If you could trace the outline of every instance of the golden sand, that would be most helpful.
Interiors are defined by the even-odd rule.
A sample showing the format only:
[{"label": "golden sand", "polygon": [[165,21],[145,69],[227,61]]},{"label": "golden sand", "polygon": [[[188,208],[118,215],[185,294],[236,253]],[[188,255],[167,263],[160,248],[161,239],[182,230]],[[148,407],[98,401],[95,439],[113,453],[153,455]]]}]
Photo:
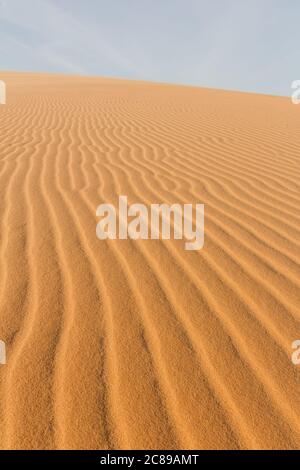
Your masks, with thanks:
[{"label": "golden sand", "polygon": [[[7,365],[0,365],[0,446],[6,449],[181,449],[242,449],[300,448],[300,369],[291,363],[291,343],[300,337],[300,165],[300,109],[286,98],[141,82],[48,75],[0,73],[7,86],[7,104],[0,107],[0,339],[7,343]],[[96,207],[103,202],[115,203],[120,195],[127,195],[130,203],[205,203],[205,245],[201,251],[184,251],[179,240],[98,240],[96,236]]]}]

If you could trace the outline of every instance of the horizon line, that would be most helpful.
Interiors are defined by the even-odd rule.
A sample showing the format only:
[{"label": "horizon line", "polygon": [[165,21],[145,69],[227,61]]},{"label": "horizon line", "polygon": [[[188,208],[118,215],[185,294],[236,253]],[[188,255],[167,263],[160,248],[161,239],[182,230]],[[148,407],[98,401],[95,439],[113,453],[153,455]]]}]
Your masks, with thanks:
[{"label": "horizon line", "polygon": [[57,72],[50,71],[8,70],[0,70],[0,80],[1,78],[1,73],[14,74],[39,75],[45,75],[58,76],[80,78],[102,79],[107,80],[125,81],[132,82],[137,82],[158,85],[175,86],[202,89],[236,93],[251,94],[264,96],[268,97],[283,98],[289,98],[291,95],[282,95],[271,93],[259,92],[257,91],[217,87],[212,87],[201,85],[189,84],[178,82],[159,81],[147,79],[139,79],[115,76],[90,75],[83,73],[79,73]]}]

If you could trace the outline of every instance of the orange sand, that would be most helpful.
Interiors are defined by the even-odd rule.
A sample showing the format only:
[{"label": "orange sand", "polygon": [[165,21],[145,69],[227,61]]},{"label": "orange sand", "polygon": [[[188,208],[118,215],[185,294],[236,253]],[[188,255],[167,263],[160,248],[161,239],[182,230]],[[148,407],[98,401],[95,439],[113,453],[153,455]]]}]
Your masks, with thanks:
[{"label": "orange sand", "polygon": [[[7,104],[0,107],[0,338],[7,343],[7,365],[0,367],[0,445],[6,449],[87,449],[182,448],[187,449],[296,448],[300,446],[300,369],[291,363],[291,343],[300,337],[300,166],[300,109],[285,98],[149,83],[93,78],[1,73],[0,78],[7,83]],[[127,195],[130,203],[205,203],[205,247],[199,252],[184,251],[181,241],[99,241],[96,237],[96,207],[103,202],[117,203],[118,195]]]}]

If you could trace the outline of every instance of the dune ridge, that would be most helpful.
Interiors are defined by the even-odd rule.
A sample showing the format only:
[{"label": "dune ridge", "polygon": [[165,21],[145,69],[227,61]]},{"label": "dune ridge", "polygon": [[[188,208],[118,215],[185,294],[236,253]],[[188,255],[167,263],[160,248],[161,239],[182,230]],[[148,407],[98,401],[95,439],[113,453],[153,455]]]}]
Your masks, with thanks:
[{"label": "dune ridge", "polygon": [[[300,337],[300,178],[300,109],[285,98],[143,82],[38,74],[3,73],[0,77],[7,85],[7,104],[0,107],[0,338],[7,344],[7,364],[0,367],[0,448],[7,449],[294,449],[300,446],[300,370],[291,363],[291,343]],[[186,252],[179,240],[97,240],[95,208],[103,202],[117,204],[119,195],[127,195],[130,203],[205,203],[205,246],[200,252]]]}]

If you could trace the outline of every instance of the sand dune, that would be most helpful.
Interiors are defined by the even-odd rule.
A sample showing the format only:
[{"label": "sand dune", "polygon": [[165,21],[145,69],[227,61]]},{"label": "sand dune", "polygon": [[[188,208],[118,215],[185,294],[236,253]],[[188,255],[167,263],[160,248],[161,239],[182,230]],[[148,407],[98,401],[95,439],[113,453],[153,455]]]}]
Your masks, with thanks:
[{"label": "sand dune", "polygon": [[[0,367],[0,446],[5,449],[173,449],[247,449],[298,448],[300,444],[300,369],[291,363],[291,343],[300,337],[300,165],[300,109],[284,98],[148,83],[92,78],[3,73],[0,77],[7,84],[7,104],[0,106],[0,338],[7,344],[7,364]],[[115,203],[122,193],[133,203],[205,203],[205,247],[200,251],[182,251],[182,241],[97,240],[95,208],[103,202]]]}]

